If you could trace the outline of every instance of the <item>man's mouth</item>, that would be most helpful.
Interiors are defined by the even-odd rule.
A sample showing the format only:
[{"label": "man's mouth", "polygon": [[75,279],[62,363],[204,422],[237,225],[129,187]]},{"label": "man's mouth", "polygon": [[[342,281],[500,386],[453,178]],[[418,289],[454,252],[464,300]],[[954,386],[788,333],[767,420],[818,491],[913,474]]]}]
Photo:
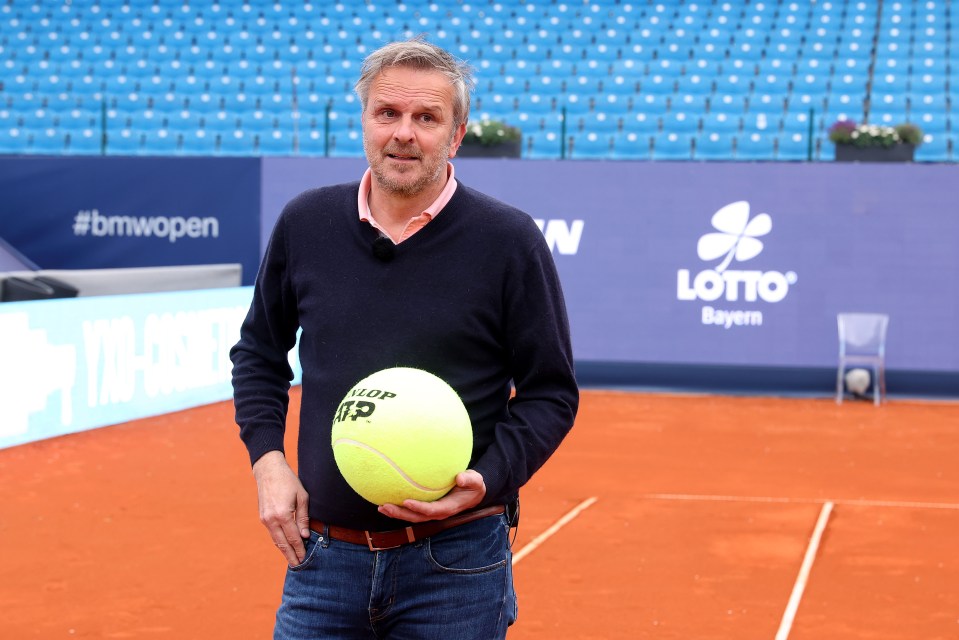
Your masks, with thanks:
[{"label": "man's mouth", "polygon": [[386,153],[387,157],[398,160],[416,160],[420,157],[414,154],[394,153]]}]

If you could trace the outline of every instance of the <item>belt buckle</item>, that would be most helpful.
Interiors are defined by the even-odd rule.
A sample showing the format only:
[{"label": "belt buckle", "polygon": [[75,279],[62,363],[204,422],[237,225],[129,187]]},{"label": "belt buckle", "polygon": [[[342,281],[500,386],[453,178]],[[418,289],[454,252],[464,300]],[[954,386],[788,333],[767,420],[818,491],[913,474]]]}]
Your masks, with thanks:
[{"label": "belt buckle", "polygon": [[[371,534],[367,529],[364,532],[369,550],[373,552],[394,549],[404,545],[404,543],[383,547],[374,546]],[[412,543],[416,541],[413,528],[407,526],[404,530],[406,534],[408,542]]]},{"label": "belt buckle", "polygon": [[382,547],[374,546],[372,537],[369,531],[363,531],[366,538],[369,550],[373,552],[387,550],[395,548],[401,545],[394,545],[386,547]]}]

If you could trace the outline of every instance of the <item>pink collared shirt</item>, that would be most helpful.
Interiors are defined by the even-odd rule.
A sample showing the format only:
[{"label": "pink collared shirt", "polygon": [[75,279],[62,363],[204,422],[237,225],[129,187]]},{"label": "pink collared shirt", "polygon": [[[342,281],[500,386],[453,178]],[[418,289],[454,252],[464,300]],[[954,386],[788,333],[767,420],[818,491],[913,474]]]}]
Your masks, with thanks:
[{"label": "pink collared shirt", "polygon": [[389,238],[396,244],[406,240],[435,218],[450,200],[455,192],[457,185],[455,178],[455,171],[452,163],[448,163],[448,179],[444,188],[433,203],[421,214],[410,219],[398,239],[391,236],[375,219],[369,207],[369,199],[372,177],[371,169],[367,169],[361,180],[358,197],[358,207],[360,220],[367,222],[376,229],[385,237]]}]

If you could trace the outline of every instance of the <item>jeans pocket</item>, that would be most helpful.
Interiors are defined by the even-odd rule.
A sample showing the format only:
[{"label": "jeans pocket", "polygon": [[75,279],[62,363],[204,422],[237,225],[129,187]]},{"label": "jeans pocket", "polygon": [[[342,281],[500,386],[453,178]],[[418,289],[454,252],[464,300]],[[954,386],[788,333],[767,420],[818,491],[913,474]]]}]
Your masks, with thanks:
[{"label": "jeans pocket", "polygon": [[429,560],[436,570],[448,573],[473,574],[490,572],[505,567],[509,559],[508,535],[501,523],[501,518],[493,516],[459,526],[428,539],[425,546]]},{"label": "jeans pocket", "polygon": [[304,540],[305,552],[305,556],[303,561],[297,565],[289,566],[287,570],[294,572],[298,572],[310,567],[316,554],[316,549],[319,547],[320,537],[318,533],[311,531],[310,537]]}]

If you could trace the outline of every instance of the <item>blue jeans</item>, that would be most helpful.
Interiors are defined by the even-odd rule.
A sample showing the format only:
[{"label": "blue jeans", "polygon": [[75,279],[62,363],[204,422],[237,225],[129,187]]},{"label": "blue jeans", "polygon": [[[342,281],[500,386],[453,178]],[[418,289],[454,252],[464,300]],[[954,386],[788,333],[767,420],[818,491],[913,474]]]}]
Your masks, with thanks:
[{"label": "blue jeans", "polygon": [[517,608],[513,585],[508,523],[504,514],[484,518],[450,529],[432,537],[393,549],[373,552],[366,547],[327,538],[314,531],[307,542],[306,557],[302,564],[287,569],[282,601],[277,613],[273,640],[315,640],[333,638],[340,640],[490,640],[505,638],[507,627],[516,620]]}]

